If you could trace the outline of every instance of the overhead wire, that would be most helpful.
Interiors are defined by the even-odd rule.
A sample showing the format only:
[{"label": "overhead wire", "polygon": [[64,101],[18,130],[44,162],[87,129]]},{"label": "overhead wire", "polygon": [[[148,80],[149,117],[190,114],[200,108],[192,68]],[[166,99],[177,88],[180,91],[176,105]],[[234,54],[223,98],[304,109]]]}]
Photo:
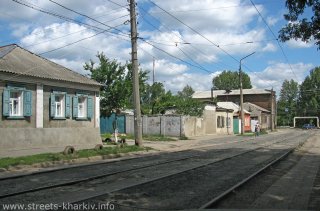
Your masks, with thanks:
[{"label": "overhead wire", "polygon": [[67,7],[63,5],[52,0],[48,0],[51,2],[65,9],[75,13],[82,16],[87,18],[98,23],[108,27],[111,29],[113,29],[121,33],[122,33],[122,31],[114,27],[108,25],[102,22],[90,17],[91,16],[86,15],[74,10]]},{"label": "overhead wire", "polygon": [[272,30],[268,23],[267,22],[258,9],[252,0],[250,0],[250,1],[252,5],[255,9],[261,18],[264,23],[267,27],[273,36],[277,41],[279,48],[280,48],[283,55],[289,66],[291,71],[297,80],[298,81],[299,81],[297,76],[293,70],[293,69],[290,63],[286,54],[283,49],[281,44],[280,44],[279,40]]},{"label": "overhead wire", "polygon": [[[200,52],[206,59],[208,56],[208,55],[198,48],[193,45],[189,42],[184,40],[183,38],[178,36],[179,35],[173,34],[175,36],[180,40],[182,40],[181,44],[188,44],[188,47],[190,44],[190,46],[198,52]],[[155,26],[147,20],[143,18],[145,22],[160,32],[164,33],[160,30],[160,29]],[[159,20],[156,18],[143,8],[138,6],[138,8],[142,10],[151,17],[155,19],[155,20]],[[217,65],[221,65],[218,63],[220,63],[225,66],[228,66],[232,68],[230,65],[220,62],[211,62]],[[171,30],[169,29],[164,25],[162,26],[168,30]],[[179,42],[174,42],[177,43]]]},{"label": "overhead wire", "polygon": [[[43,52],[39,54],[43,54],[55,51],[66,47],[77,43],[90,38],[106,32],[109,33],[114,36],[120,36],[131,37],[120,30],[118,29],[116,30],[122,32],[120,33],[115,33],[110,30],[116,29],[115,27],[104,24],[110,28],[107,30],[103,29],[99,27],[95,26],[72,19],[65,16],[54,13],[46,10],[42,8],[36,8],[35,5],[29,5],[26,3],[21,2],[17,0],[11,0],[13,1],[24,6],[31,8],[49,15],[52,15],[56,17],[61,18],[70,22],[76,22],[81,25],[85,25],[92,29],[99,32],[89,37],[83,38],[74,42],[66,44],[66,45],[58,47],[58,48]],[[122,25],[124,24],[119,24],[121,25],[115,26],[117,27]]]},{"label": "overhead wire", "polygon": [[[198,65],[195,65],[180,58],[171,54],[164,50],[156,46],[145,40],[145,38],[139,37],[137,37],[141,40],[155,48],[160,51],[180,61],[190,66],[195,67],[206,72],[211,73],[213,72],[211,71],[210,71],[203,67],[203,66],[196,62],[192,59],[191,60],[193,62]],[[163,32],[152,24],[150,23],[148,23],[152,26],[157,30],[161,32]],[[117,5],[119,5],[119,4],[111,0],[106,0]],[[183,54],[187,56],[190,59],[191,57],[189,56],[179,48],[179,50],[183,52]],[[140,7],[138,6],[138,8],[142,8]],[[142,9],[144,10],[143,7]]]},{"label": "overhead wire", "polygon": [[[216,47],[221,51],[223,52],[231,58],[238,63],[240,63],[241,62],[225,50],[219,45],[218,44],[213,42],[202,34],[185,23],[161,7],[157,4],[152,1],[153,0],[147,0],[164,12],[171,17],[176,20],[180,23],[188,28],[192,31],[200,36]],[[257,73],[251,70],[245,65],[242,66],[246,67],[249,70],[259,78],[262,80],[263,80]],[[270,85],[274,85],[272,84],[270,83]]]}]

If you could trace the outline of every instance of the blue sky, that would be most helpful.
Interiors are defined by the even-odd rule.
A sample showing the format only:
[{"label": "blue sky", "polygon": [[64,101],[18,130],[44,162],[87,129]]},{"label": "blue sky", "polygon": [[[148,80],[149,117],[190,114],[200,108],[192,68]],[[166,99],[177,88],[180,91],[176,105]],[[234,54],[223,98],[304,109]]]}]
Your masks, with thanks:
[{"label": "blue sky", "polygon": [[[314,44],[293,40],[280,44],[283,50],[284,55],[275,38],[282,26],[286,23],[282,15],[286,12],[285,1],[273,0],[253,0],[256,9],[249,0],[137,0],[139,42],[138,47],[139,64],[142,69],[151,71],[153,67],[153,57],[155,62],[156,81],[162,82],[167,90],[178,91],[188,84],[198,91],[210,90],[212,78],[224,70],[239,71],[239,59],[255,51],[255,54],[243,60],[243,69],[250,77],[254,87],[279,90],[283,81],[293,79],[300,83],[313,67],[319,66],[319,52]],[[15,43],[31,51],[85,75],[83,64],[91,59],[95,61],[97,52],[103,52],[110,58],[123,63],[130,60],[130,50],[129,25],[126,21],[129,19],[128,4],[126,0],[95,0],[91,1],[83,0],[55,0],[55,2],[95,19],[100,23],[65,9],[48,0],[17,0],[18,2],[39,9],[35,10],[10,0],[1,0],[0,5],[0,46]],[[54,17],[37,10],[53,13],[65,19]],[[57,50],[56,49],[82,39],[82,41]],[[99,31],[108,29],[111,31],[95,36]],[[108,26],[117,27],[110,30]],[[257,9],[261,13],[262,17],[258,14]]]}]

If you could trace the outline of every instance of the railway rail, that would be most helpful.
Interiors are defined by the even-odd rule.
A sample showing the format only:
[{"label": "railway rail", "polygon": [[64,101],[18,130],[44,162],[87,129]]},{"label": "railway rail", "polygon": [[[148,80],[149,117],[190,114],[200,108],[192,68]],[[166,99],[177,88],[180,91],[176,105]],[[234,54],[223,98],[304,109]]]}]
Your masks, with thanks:
[{"label": "railway rail", "polygon": [[[195,154],[192,153],[189,155],[169,160],[164,160],[160,162],[152,163],[135,167],[128,169],[101,174],[74,180],[72,179],[66,182],[58,183],[51,185],[45,185],[34,188],[27,189],[23,189],[19,191],[14,192],[10,192],[0,195],[0,204],[4,200],[8,200],[8,198],[10,202],[10,197],[21,196],[32,193],[45,190],[50,190],[56,188],[60,188],[64,186],[71,186],[78,185],[82,186],[86,183],[91,181],[105,178],[109,176],[141,170],[146,170],[151,167],[160,167],[165,165],[169,165],[173,163],[182,162],[199,159],[204,155],[208,156],[210,152],[204,153],[199,153],[199,152]],[[261,144],[257,142],[255,146],[251,149],[242,151],[235,154],[225,156],[219,159],[214,160],[209,162],[205,162],[198,165],[187,168],[182,171],[174,172],[170,174],[166,174],[155,178],[148,179],[148,180],[133,184],[122,187],[116,188],[109,192],[99,192],[95,194],[92,194],[88,197],[79,197],[69,201],[69,203],[76,203],[93,200],[94,201],[98,198],[110,193],[132,188],[151,183],[171,177],[175,177],[187,172],[192,171],[199,169],[231,159],[262,149],[279,144],[284,143],[294,137],[288,136],[285,138],[280,140],[274,141],[268,144],[262,143]],[[215,200],[220,200],[215,197],[215,199],[211,200],[201,207],[203,208],[210,207],[212,203],[215,203]],[[18,179],[22,177],[18,177],[16,178],[4,179],[0,181],[8,181],[14,179]],[[287,154],[297,146],[293,146],[287,153]],[[224,192],[226,196],[228,191],[232,191],[230,187],[229,190]],[[305,136],[305,134],[300,134],[300,136]],[[37,174],[38,176],[43,174]],[[219,197],[222,198],[223,196]]]}]

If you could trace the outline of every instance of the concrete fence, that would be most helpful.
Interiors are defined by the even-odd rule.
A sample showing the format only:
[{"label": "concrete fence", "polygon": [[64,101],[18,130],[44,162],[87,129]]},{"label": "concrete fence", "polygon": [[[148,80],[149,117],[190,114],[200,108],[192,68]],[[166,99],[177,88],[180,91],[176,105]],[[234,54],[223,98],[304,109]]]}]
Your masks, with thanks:
[{"label": "concrete fence", "polygon": [[[214,115],[206,116],[204,118],[189,116],[182,116],[165,115],[161,116],[142,116],[142,126],[143,134],[154,135],[177,136],[175,137],[187,136],[185,137],[201,136],[210,134],[214,134],[218,132],[216,128],[216,119]],[[134,116],[130,115],[126,115],[126,133],[130,134],[134,134]],[[218,133],[227,133],[223,131]]]}]

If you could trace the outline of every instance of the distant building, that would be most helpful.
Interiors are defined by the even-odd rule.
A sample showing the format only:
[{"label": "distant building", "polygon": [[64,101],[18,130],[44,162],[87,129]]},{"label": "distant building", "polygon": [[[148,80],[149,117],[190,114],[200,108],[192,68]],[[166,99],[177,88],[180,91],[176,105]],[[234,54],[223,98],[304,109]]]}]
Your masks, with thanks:
[{"label": "distant building", "polygon": [[[232,102],[218,102],[217,105],[222,108],[228,109],[232,109],[233,111],[233,130],[235,134],[237,134],[241,132],[241,121],[240,115],[241,117],[241,111],[240,107],[236,104]],[[251,129],[251,121],[250,117],[251,115],[249,111],[245,109],[244,110],[244,130],[245,132],[249,132]]]},{"label": "distant building", "polygon": [[[271,118],[270,122],[271,126],[271,130],[272,128],[273,130],[276,125],[276,92],[272,90],[262,89],[243,89],[243,103],[248,102],[256,105],[269,111],[270,111]],[[218,102],[225,102],[229,101],[233,102],[238,105],[240,105],[240,90],[232,90],[229,92],[224,91],[226,90],[214,90],[212,91],[198,91],[193,94],[193,98],[204,102],[213,99],[211,98],[216,98]]]},{"label": "distant building", "polygon": [[251,114],[251,120],[256,120],[259,124],[261,129],[270,129],[271,127],[271,113],[270,111],[252,103],[247,102],[245,103],[244,104],[244,109],[248,110]]},{"label": "distant building", "polygon": [[11,45],[0,47],[0,112],[1,116],[0,121],[0,157],[26,155],[47,152],[58,152],[63,151],[66,146],[72,146],[76,149],[94,148],[96,145],[101,143],[99,128],[99,96],[100,84],[95,81],[64,67],[30,52],[16,45]]}]

